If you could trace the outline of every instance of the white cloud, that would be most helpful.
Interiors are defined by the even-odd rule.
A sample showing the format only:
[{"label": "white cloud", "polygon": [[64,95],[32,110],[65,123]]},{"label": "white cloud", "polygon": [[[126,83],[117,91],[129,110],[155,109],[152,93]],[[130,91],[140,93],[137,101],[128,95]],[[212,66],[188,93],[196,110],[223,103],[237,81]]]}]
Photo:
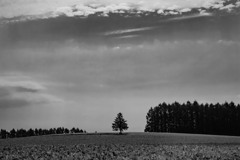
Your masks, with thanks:
[{"label": "white cloud", "polygon": [[156,12],[159,14],[164,14],[164,10],[161,9]]},{"label": "white cloud", "polygon": [[[212,6],[214,2],[218,2],[218,0],[197,0],[193,1],[185,0],[152,0],[150,4],[148,0],[140,0],[142,1],[136,0],[102,0],[101,2],[97,1],[81,0],[40,0],[42,1],[36,0],[0,0],[0,17],[4,17],[9,18],[17,16],[26,15],[43,15],[47,14],[48,16],[53,17],[59,14],[65,14],[70,17],[75,15],[82,16],[86,16],[98,12],[102,12],[105,14],[111,12],[123,12],[119,10],[129,10],[134,9],[146,11],[150,11],[166,9],[173,10],[178,10],[186,8],[204,7],[208,7]],[[52,14],[48,13],[52,12]]]},{"label": "white cloud", "polygon": [[72,13],[72,8],[70,7],[59,7],[61,8],[57,8],[57,10],[55,12],[56,15],[60,15],[65,14],[66,16],[73,17],[75,15],[73,11]]},{"label": "white cloud", "polygon": [[181,7],[177,5],[172,5],[174,6],[171,6],[165,9],[172,10],[177,10],[181,8]]},{"label": "white cloud", "polygon": [[190,12],[192,10],[189,8],[184,8],[179,11],[181,12]]}]

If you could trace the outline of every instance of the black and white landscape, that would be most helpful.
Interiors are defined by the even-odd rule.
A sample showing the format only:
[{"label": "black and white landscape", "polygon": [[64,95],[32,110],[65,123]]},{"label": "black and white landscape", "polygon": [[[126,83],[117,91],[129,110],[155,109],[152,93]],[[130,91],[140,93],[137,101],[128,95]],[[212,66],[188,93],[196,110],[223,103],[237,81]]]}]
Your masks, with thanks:
[{"label": "black and white landscape", "polygon": [[143,131],[146,124],[146,114],[150,108],[163,102],[170,103],[176,102],[183,103],[196,100],[200,103],[220,103],[229,102],[240,103],[240,0],[197,0],[193,1],[183,0],[138,1],[134,0],[112,1],[108,0],[104,1],[72,0],[68,1],[58,0],[0,0],[0,127],[9,130],[13,128],[48,128],[62,126],[70,128],[76,126],[83,128],[90,132],[99,131],[111,131],[111,123],[118,112],[122,112],[129,123],[129,131]]},{"label": "black and white landscape", "polygon": [[0,159],[6,160],[17,159],[113,159],[125,160],[210,159],[240,159],[240,26],[240,0],[0,0]]}]

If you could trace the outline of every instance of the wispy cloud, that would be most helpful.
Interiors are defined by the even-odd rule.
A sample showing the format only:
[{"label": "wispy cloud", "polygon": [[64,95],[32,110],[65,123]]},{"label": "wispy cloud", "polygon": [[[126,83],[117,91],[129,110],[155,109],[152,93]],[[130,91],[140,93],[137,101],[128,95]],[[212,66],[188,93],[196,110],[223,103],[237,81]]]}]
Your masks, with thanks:
[{"label": "wispy cloud", "polygon": [[30,77],[18,75],[13,75],[5,76],[7,75],[3,76],[0,76],[0,108],[13,107],[18,107],[27,106],[33,104],[40,104],[56,103],[61,103],[64,101],[63,100],[57,97],[46,92],[47,88],[40,83],[35,81]]},{"label": "wispy cloud", "polygon": [[225,10],[225,9],[230,11],[231,10],[236,6],[232,4],[228,4],[230,5],[223,6],[219,9],[224,10]]},{"label": "wispy cloud", "polygon": [[11,88],[21,91],[21,90],[23,91],[25,90],[27,92],[35,92],[40,91],[45,89],[46,88],[38,83],[28,80],[12,81],[8,81],[5,79],[0,79],[0,85],[1,89],[3,87]]},{"label": "wispy cloud", "polygon": [[151,30],[157,27],[143,27],[141,28],[133,28],[129,29],[117,30],[104,33],[105,36],[119,35],[128,33],[139,32],[144,31]]},{"label": "wispy cloud", "polygon": [[183,20],[196,18],[201,17],[205,17],[212,16],[212,14],[210,13],[204,12],[206,11],[202,11],[198,14],[196,14],[187,16],[183,16],[171,18],[163,21],[159,21],[161,22],[172,21],[178,21]]},{"label": "wispy cloud", "polygon": [[115,37],[118,39],[126,39],[139,37],[139,35],[125,35],[127,36],[123,36]]}]

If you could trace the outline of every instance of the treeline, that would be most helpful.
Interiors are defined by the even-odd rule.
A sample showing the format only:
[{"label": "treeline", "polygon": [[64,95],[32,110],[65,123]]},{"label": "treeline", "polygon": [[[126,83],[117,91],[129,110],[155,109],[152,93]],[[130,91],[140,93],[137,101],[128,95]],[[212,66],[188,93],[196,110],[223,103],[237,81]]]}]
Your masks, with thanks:
[{"label": "treeline", "polygon": [[16,129],[18,130],[13,129],[9,131],[5,130],[6,129],[1,129],[0,134],[0,138],[4,139],[9,138],[25,137],[34,136],[48,135],[53,134],[61,134],[78,133],[86,133],[86,131],[78,128],[73,127],[73,128],[69,130],[68,128],[60,127],[56,128],[44,129],[34,129],[30,128],[29,130],[21,129]]},{"label": "treeline", "polygon": [[177,102],[170,104],[163,103],[153,108],[151,107],[148,112],[146,117],[147,123],[145,128],[145,132],[165,132],[186,133],[208,134],[227,135],[235,135],[240,136],[240,104],[237,105],[232,102],[228,103],[218,104],[220,103],[212,104],[199,104],[196,100],[192,103],[188,101],[189,102],[181,104]]}]

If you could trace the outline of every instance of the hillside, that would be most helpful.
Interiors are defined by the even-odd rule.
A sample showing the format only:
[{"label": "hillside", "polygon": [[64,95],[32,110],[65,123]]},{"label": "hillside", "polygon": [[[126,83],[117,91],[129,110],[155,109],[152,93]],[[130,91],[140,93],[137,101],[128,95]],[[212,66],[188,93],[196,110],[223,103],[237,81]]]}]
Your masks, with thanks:
[{"label": "hillside", "polygon": [[135,133],[127,133],[124,135],[111,134],[107,133],[90,134],[68,135],[68,134],[60,136],[51,135],[49,136],[39,136],[35,137],[17,138],[8,139],[4,140],[0,140],[0,146],[11,145],[59,145],[63,144],[64,145],[87,144],[95,144],[99,145],[106,144],[116,144],[139,145],[143,144],[152,145],[159,145],[164,144],[168,145],[177,144],[218,144],[222,145],[223,144],[240,145],[240,137],[230,136],[203,135],[197,134],[190,134],[168,133],[145,133],[137,132]]}]

